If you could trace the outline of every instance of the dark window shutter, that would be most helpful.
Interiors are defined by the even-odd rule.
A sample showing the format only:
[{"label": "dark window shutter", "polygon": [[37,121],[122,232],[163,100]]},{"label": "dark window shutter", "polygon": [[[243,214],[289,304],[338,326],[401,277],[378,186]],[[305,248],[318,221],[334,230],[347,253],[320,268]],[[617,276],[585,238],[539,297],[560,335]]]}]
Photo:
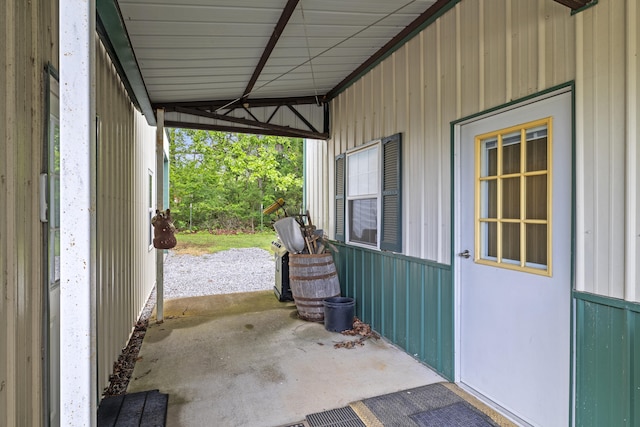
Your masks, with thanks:
[{"label": "dark window shutter", "polygon": [[341,154],[335,158],[335,240],[343,242],[345,241],[345,159],[345,155]]},{"label": "dark window shutter", "polygon": [[381,220],[382,224],[380,249],[396,252],[402,252],[402,220],[401,211],[402,207],[401,192],[401,176],[402,172],[401,165],[401,134],[399,133],[382,139],[383,170],[382,181],[382,216]]}]

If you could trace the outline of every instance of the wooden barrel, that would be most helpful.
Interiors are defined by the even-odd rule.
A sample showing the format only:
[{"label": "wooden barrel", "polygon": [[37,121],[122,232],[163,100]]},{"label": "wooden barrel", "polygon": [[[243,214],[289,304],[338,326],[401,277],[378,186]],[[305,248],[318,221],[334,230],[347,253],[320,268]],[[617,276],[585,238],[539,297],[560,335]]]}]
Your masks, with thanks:
[{"label": "wooden barrel", "polygon": [[299,317],[304,320],[319,322],[324,322],[324,299],[327,298],[340,296],[340,287],[336,269],[331,253],[321,254],[289,254],[289,276],[292,295],[297,308]]}]

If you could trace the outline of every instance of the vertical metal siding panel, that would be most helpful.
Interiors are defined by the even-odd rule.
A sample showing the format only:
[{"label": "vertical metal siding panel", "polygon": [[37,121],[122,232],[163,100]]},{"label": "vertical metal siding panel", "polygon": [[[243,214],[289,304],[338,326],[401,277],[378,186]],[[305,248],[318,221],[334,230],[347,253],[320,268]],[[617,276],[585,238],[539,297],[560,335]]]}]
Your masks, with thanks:
[{"label": "vertical metal siding panel", "polygon": [[371,291],[372,313],[371,326],[376,330],[380,332],[383,330],[384,324],[384,315],[385,311],[384,306],[384,298],[383,281],[381,281],[383,266],[381,264],[376,256],[372,261],[371,266]]},{"label": "vertical metal siding panel", "polygon": [[359,263],[355,263],[357,267],[355,276],[356,276],[355,282],[358,284],[357,288],[353,294],[355,298],[356,305],[362,319],[367,319],[370,323],[372,316],[371,291],[371,271],[372,255],[368,252],[362,252]]},{"label": "vertical metal siding panel", "polygon": [[[637,420],[629,419],[631,398],[630,393],[635,393],[630,385],[631,376],[627,369],[629,365],[629,342],[627,313],[623,310],[586,301],[577,301],[577,320],[577,365],[576,424],[581,426],[628,425],[637,425]],[[630,314],[629,318],[637,317],[637,313]]]},{"label": "vertical metal siding panel", "polygon": [[500,105],[508,101],[506,94],[506,38],[505,29],[506,15],[505,0],[484,0],[484,47],[484,73],[485,79],[484,104],[485,108],[496,106]]},{"label": "vertical metal siding panel", "polygon": [[438,271],[427,265],[425,268],[425,297],[426,347],[425,358],[426,362],[433,366],[437,366],[439,360],[440,332],[439,334],[440,317],[439,309],[440,301],[439,294]]},{"label": "vertical metal siding panel", "polygon": [[539,89],[550,87],[575,79],[576,73],[576,35],[575,18],[566,13],[566,7],[556,2],[549,2],[545,0],[539,0],[541,13],[538,18],[544,25],[541,36],[545,44],[538,46],[542,51],[538,54],[539,58],[543,58],[544,70],[540,73],[540,77],[545,77],[539,81]]},{"label": "vertical metal siding panel", "polygon": [[[440,131],[440,127],[438,119],[440,76],[438,69],[437,54],[438,49],[435,24],[424,29],[424,48],[425,54],[423,59],[424,69],[424,145],[425,143],[422,159],[425,171],[423,193],[419,198],[422,205],[422,232],[421,256],[428,259],[436,259],[439,248],[437,236],[438,228],[438,197],[440,182],[439,168],[440,158],[440,141],[438,137]],[[405,169],[405,175],[409,176],[414,172]],[[407,199],[416,196],[405,192]]]},{"label": "vertical metal siding panel", "polygon": [[640,18],[640,8],[636,0],[628,0],[627,5],[627,55],[627,79],[628,108],[626,124],[628,132],[626,136],[628,151],[627,173],[628,191],[628,209],[627,214],[628,228],[625,235],[635,237],[628,241],[626,262],[628,270],[625,289],[625,299],[632,301],[640,302],[640,175],[639,171],[640,165],[640,152],[637,142],[640,138]]},{"label": "vertical metal siding panel", "polygon": [[380,138],[385,136],[382,130],[382,120],[384,113],[384,100],[382,90],[382,67],[378,64],[371,72],[371,96],[372,112],[371,135],[372,139]]},{"label": "vertical metal siding panel", "polygon": [[629,348],[630,352],[629,356],[630,362],[631,395],[630,400],[630,425],[636,425],[640,424],[640,339],[637,334],[640,334],[640,313],[628,311],[627,314],[629,318],[628,323]]},{"label": "vertical metal siding panel", "polygon": [[381,63],[383,82],[382,88],[383,106],[384,104],[382,121],[383,125],[382,132],[383,135],[391,135],[395,133],[396,129],[396,107],[395,84],[395,54],[392,54],[391,56]]},{"label": "vertical metal siding panel", "polygon": [[394,265],[395,273],[396,292],[395,293],[395,314],[394,318],[396,342],[398,346],[406,350],[407,346],[408,322],[409,310],[408,297],[409,299],[408,265],[407,261],[403,259],[395,259]]},{"label": "vertical metal siding panel", "polygon": [[481,110],[479,103],[480,91],[479,89],[481,84],[479,80],[480,71],[479,68],[480,54],[481,55],[479,43],[480,38],[479,11],[480,2],[465,2],[460,9],[460,28],[458,29],[460,41],[461,73],[461,104],[460,109],[462,118],[468,116]]},{"label": "vertical metal siding panel", "polygon": [[448,379],[453,380],[454,376],[454,350],[455,346],[454,331],[454,313],[455,309],[454,304],[454,292],[451,269],[438,269],[438,279],[440,286],[440,344],[440,359],[441,363],[438,367],[440,372]]},{"label": "vertical metal siding panel", "polygon": [[516,99],[524,97],[537,91],[538,75],[538,25],[538,3],[535,1],[524,2],[516,1],[511,4],[512,14],[511,18],[512,24],[511,33],[507,33],[507,39],[511,39],[511,44],[513,63],[511,70],[512,72],[508,79],[513,80],[511,98]]},{"label": "vertical metal siding panel", "polygon": [[362,136],[363,141],[370,141],[377,137],[373,133],[374,124],[373,126],[374,106],[372,101],[373,95],[372,91],[373,77],[371,73],[369,73],[363,76],[362,83]]},{"label": "vertical metal siding panel", "polygon": [[[403,158],[402,163],[403,167],[402,174],[403,192],[405,196],[411,194],[423,194],[423,189],[425,178],[425,170],[424,165],[421,161],[424,155],[424,132],[423,125],[424,121],[423,76],[423,61],[422,36],[418,35],[406,45],[407,56],[406,61],[407,73],[406,85],[407,97],[407,125],[402,152]],[[420,197],[403,197],[403,230],[404,254],[420,257],[424,231],[422,227],[423,221],[422,203]]]},{"label": "vertical metal siding panel", "polygon": [[416,263],[408,263],[407,267],[408,271],[407,278],[408,285],[407,300],[407,336],[408,340],[406,348],[407,352],[413,356],[423,360],[424,356],[424,330],[425,326],[424,315],[424,267]]},{"label": "vertical metal siding panel", "polygon": [[449,129],[450,123],[458,118],[458,100],[457,69],[459,65],[457,61],[457,45],[456,40],[459,35],[456,29],[456,17],[455,13],[457,9],[446,14],[436,23],[439,31],[440,49],[439,61],[441,72],[440,84],[441,97],[439,109],[441,115],[440,120],[439,148],[438,177],[439,182],[437,199],[439,208],[435,232],[438,240],[438,251],[434,260],[445,263],[450,262],[450,223],[451,219],[450,198],[450,149],[450,134]]},{"label": "vertical metal siding panel", "polygon": [[353,118],[354,119],[353,126],[353,139],[352,146],[357,146],[367,142],[364,138],[364,120],[365,114],[363,102],[363,95],[365,83],[365,78],[359,80],[352,86],[353,88],[352,108],[354,113]]},{"label": "vertical metal siding panel", "polygon": [[3,202],[0,208],[0,321],[2,325],[0,332],[0,425],[39,425],[42,421],[42,370],[41,349],[44,344],[42,333],[43,275],[42,226],[39,221],[37,177],[41,170],[44,123],[44,94],[43,87],[44,65],[49,61],[56,64],[57,58],[50,58],[50,52],[56,44],[49,33],[42,31],[54,18],[47,2],[40,1],[24,2],[9,0],[3,3],[4,12],[0,19],[0,42],[3,48],[0,58],[0,67],[3,71],[3,83],[0,87],[0,150],[3,154],[0,158],[0,198]]},{"label": "vertical metal siding panel", "polygon": [[10,273],[9,255],[13,251],[8,245],[16,239],[8,239],[11,232],[10,224],[13,220],[11,212],[13,205],[13,199],[9,193],[10,183],[13,178],[9,175],[13,148],[16,142],[9,144],[13,139],[11,135],[14,129],[9,119],[13,116],[9,113],[14,92],[10,83],[14,81],[14,70],[12,66],[13,60],[12,56],[13,42],[11,33],[12,13],[14,5],[12,0],[7,0],[4,14],[0,14],[0,28],[4,29],[0,34],[0,45],[5,46],[0,55],[0,69],[4,70],[6,81],[0,87],[0,152],[4,153],[0,158],[0,200],[4,201],[0,209],[0,324],[4,325],[0,329],[0,384],[6,384],[0,392],[0,424],[8,425],[15,415],[10,409],[9,390],[12,386],[8,379],[9,374],[10,344],[12,335],[9,328],[13,317],[10,312],[9,283]]},{"label": "vertical metal siding panel", "polygon": [[394,321],[395,319],[395,311],[396,307],[395,302],[395,287],[394,264],[392,259],[385,257],[381,260],[382,273],[377,279],[382,292],[382,323],[381,334],[382,334],[393,342],[396,342],[395,327]]},{"label": "vertical metal siding panel", "polygon": [[584,78],[578,82],[583,97],[579,99],[582,115],[578,117],[578,127],[584,127],[583,144],[580,148],[578,161],[580,165],[578,178],[582,185],[579,189],[579,210],[584,212],[577,234],[584,244],[577,246],[585,251],[579,255],[580,267],[586,269],[578,288],[603,295],[618,298],[624,298],[624,186],[618,184],[624,182],[625,150],[624,142],[625,116],[625,73],[624,36],[625,10],[610,2],[604,2],[581,16],[582,28],[581,58],[584,62],[580,65]]},{"label": "vertical metal siding panel", "polygon": [[98,316],[98,387],[106,387],[113,363],[128,340],[135,322],[153,286],[154,275],[153,253],[148,253],[147,236],[148,229],[147,206],[148,164],[153,163],[155,132],[133,108],[119,79],[104,49],[99,44],[97,71],[98,78],[98,92],[97,107],[101,122],[101,129],[98,165],[99,169],[99,194],[100,210],[98,218],[98,251],[99,263],[98,289],[101,300]]}]

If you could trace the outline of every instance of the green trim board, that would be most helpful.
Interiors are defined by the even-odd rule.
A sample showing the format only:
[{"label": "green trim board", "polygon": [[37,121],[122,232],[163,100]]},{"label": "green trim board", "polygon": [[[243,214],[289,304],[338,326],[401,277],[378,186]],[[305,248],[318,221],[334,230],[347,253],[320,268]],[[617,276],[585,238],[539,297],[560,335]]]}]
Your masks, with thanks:
[{"label": "green trim board", "polygon": [[333,242],[337,249],[334,254],[342,295],[356,299],[356,315],[384,337],[405,350],[409,354],[428,365],[450,381],[454,379],[454,297],[451,266],[393,253]]},{"label": "green trim board", "polygon": [[576,311],[576,425],[585,426],[640,426],[640,340],[637,335],[640,331],[640,304],[575,291]]}]

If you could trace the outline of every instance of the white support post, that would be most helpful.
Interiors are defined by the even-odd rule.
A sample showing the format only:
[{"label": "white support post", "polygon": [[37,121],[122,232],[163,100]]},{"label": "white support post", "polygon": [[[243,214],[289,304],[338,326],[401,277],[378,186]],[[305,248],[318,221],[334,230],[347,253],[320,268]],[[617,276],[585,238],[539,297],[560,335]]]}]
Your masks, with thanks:
[{"label": "white support post", "polygon": [[[162,211],[164,210],[164,136],[164,109],[161,108],[157,110],[156,151],[156,196],[157,210]],[[156,249],[156,318],[158,322],[162,322],[164,317],[163,308],[163,297],[164,291],[163,280],[164,276],[163,271],[164,253],[164,249]]]},{"label": "white support post", "polygon": [[60,106],[61,198],[60,205],[61,219],[60,368],[61,424],[67,426],[95,426],[97,414],[96,348],[95,269],[96,206],[95,61],[95,0],[59,0],[60,41]]}]

